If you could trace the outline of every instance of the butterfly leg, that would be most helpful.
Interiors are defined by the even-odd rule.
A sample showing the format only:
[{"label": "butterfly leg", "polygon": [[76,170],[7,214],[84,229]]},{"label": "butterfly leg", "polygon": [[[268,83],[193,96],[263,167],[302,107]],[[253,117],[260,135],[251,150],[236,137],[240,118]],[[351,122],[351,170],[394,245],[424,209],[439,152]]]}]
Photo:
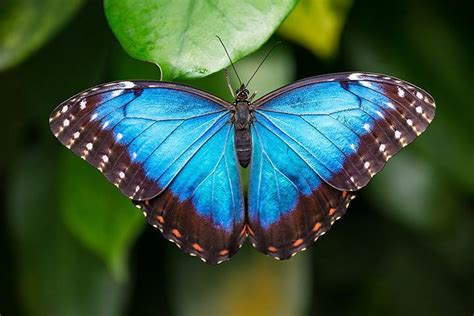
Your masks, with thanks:
[{"label": "butterfly leg", "polygon": [[256,92],[255,90],[249,98],[248,101],[251,102],[252,102],[254,98],[257,94],[257,90]]},{"label": "butterfly leg", "polygon": [[228,88],[231,94],[234,99],[236,98],[236,96],[231,84],[227,68],[225,68],[224,71],[225,76]]}]

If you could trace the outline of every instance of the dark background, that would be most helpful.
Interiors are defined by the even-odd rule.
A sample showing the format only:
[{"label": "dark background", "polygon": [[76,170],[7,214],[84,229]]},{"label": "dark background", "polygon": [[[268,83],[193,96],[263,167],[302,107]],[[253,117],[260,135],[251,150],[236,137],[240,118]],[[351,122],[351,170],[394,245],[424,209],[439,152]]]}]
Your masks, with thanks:
[{"label": "dark background", "polygon": [[[284,40],[280,61],[295,72],[292,79],[332,72],[356,70],[380,72],[402,78],[423,88],[436,99],[437,113],[432,125],[422,137],[391,161],[381,174],[362,190],[343,219],[308,251],[286,262],[277,262],[258,253],[247,243],[236,257],[219,267],[209,267],[185,255],[140,220],[123,260],[125,264],[122,272],[114,273],[103,260],[74,236],[59,210],[70,200],[88,205],[89,201],[78,201],[77,191],[68,192],[75,175],[92,170],[65,150],[49,132],[48,117],[53,108],[71,95],[98,83],[125,78],[160,78],[154,66],[133,60],[124,53],[109,29],[100,2],[90,0],[72,20],[51,40],[23,63],[0,74],[1,138],[0,149],[0,315],[206,315],[211,314],[248,315],[471,315],[474,311],[474,242],[473,99],[474,41],[473,8],[470,1],[355,1],[349,13],[336,57],[321,60],[302,47],[276,35],[272,40]],[[226,88],[221,75],[191,83],[217,93]],[[89,181],[80,182],[90,187],[106,185],[106,180],[92,172]],[[259,75],[261,82],[272,75],[272,65],[278,64],[270,60]],[[137,223],[136,214],[125,198],[118,198]]]}]

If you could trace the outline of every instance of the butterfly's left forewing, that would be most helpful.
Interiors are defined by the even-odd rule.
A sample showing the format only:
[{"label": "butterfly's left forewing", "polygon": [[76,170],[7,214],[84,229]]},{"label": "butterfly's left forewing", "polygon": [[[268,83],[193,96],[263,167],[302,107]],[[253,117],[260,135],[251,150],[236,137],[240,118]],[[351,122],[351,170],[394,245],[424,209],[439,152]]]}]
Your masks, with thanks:
[{"label": "butterfly's left forewing", "polygon": [[303,249],[319,234],[329,229],[332,222],[343,214],[354,191],[364,187],[373,176],[382,169],[388,159],[413,140],[426,129],[434,116],[435,109],[432,97],[422,90],[410,84],[395,78],[375,74],[343,73],[305,79],[275,91],[257,101],[252,132],[254,143],[251,166],[249,198],[249,234],[257,248],[275,257],[286,258],[297,251]]},{"label": "butterfly's left forewing", "polygon": [[225,102],[206,93],[186,86],[162,82],[127,81],[111,83],[92,88],[71,98],[60,105],[52,114],[50,120],[51,130],[62,143],[99,170],[143,211],[149,222],[160,229],[166,237],[191,254],[196,255],[211,263],[217,263],[230,257],[242,243],[244,226],[244,213],[240,179],[231,134],[230,113]]}]

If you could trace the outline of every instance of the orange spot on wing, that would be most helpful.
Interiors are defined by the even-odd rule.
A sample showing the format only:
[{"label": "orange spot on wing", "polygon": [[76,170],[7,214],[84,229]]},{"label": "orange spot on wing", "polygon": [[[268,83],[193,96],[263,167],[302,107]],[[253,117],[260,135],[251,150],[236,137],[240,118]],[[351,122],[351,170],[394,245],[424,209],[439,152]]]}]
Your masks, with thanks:
[{"label": "orange spot on wing", "polygon": [[159,223],[163,224],[164,222],[164,218],[163,217],[158,215],[157,217],[156,215],[156,219],[157,219]]},{"label": "orange spot on wing", "polygon": [[329,210],[329,214],[330,216],[334,215],[335,211],[336,213],[336,208],[330,208]]},{"label": "orange spot on wing", "polygon": [[179,230],[175,229],[172,229],[171,233],[172,231],[172,233],[175,237],[180,238],[182,237],[181,232],[180,234]]},{"label": "orange spot on wing", "polygon": [[347,196],[347,192],[345,191],[343,192],[342,193],[342,197],[345,198]]},{"label": "orange spot on wing", "polygon": [[274,252],[273,253],[278,251],[278,249],[272,246],[269,246],[268,249],[270,252]]},{"label": "orange spot on wing", "polygon": [[321,223],[318,222],[314,225],[313,230],[314,232],[318,231],[321,227],[322,226]]},{"label": "orange spot on wing", "polygon": [[192,247],[199,252],[202,252],[203,250],[203,249],[198,243],[194,243],[193,245],[192,243]]},{"label": "orange spot on wing", "polygon": [[294,247],[298,247],[299,246],[303,243],[303,239],[300,239],[296,240],[293,244]]},{"label": "orange spot on wing", "polygon": [[226,249],[224,249],[220,251],[219,254],[221,256],[225,256],[229,254],[229,251]]}]

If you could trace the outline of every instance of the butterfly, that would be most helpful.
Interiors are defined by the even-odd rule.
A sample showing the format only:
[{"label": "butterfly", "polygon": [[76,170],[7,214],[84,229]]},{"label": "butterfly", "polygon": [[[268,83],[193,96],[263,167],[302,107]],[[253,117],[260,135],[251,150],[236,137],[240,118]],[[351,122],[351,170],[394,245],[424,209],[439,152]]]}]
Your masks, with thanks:
[{"label": "butterfly", "polygon": [[[182,84],[159,81],[120,81],[102,84],[75,95],[58,106],[49,117],[51,130],[61,143],[95,167],[142,211],[147,221],[185,252],[211,264],[218,264],[234,255],[248,237],[255,248],[276,259],[287,259],[308,247],[331,228],[332,224],[345,213],[356,192],[367,184],[374,175],[380,171],[391,157],[425,131],[435,115],[435,102],[428,93],[407,82],[388,76],[369,73],[338,73],[307,78],[278,89],[253,102],[245,84],[235,92],[235,102],[230,103],[208,93]],[[244,199],[240,168],[250,167],[247,199]]]}]

